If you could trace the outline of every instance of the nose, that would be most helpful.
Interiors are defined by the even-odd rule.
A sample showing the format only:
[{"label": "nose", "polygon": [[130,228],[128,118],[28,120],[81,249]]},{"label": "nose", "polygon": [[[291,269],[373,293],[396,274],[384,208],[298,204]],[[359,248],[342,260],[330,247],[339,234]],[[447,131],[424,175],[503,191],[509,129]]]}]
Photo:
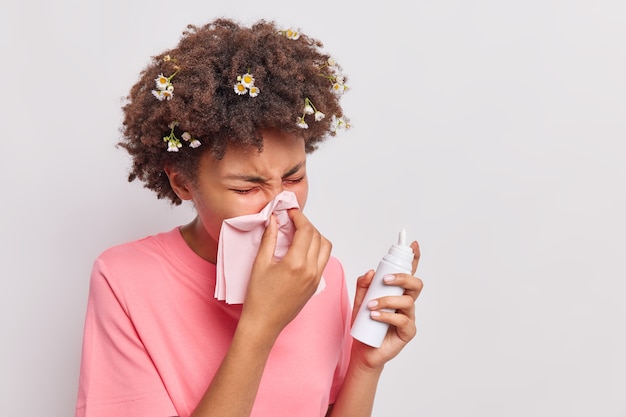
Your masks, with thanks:
[{"label": "nose", "polygon": [[265,207],[272,201],[282,192],[285,190],[284,183],[283,185],[282,180],[278,185],[274,185],[266,187],[266,191],[263,205],[264,206],[260,207],[259,211],[263,209]]},{"label": "nose", "polygon": [[282,181],[280,183],[271,187],[268,193],[268,203],[277,197],[280,193],[284,191],[285,187]]}]

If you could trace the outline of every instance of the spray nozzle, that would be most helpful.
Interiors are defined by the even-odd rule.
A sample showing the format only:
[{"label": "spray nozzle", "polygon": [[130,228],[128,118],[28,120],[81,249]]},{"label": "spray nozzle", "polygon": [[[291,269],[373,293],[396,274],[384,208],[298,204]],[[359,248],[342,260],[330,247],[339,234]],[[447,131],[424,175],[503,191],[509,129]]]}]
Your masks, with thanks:
[{"label": "spray nozzle", "polygon": [[407,239],[406,233],[406,229],[404,228],[403,227],[399,233],[398,240],[398,246],[407,246],[406,238]]}]

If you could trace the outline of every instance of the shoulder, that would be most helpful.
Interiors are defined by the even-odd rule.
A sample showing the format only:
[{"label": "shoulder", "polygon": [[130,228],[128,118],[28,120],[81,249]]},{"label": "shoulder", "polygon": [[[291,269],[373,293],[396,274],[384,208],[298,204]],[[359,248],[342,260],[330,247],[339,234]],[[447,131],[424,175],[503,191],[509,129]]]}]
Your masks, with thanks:
[{"label": "shoulder", "polygon": [[144,267],[146,263],[152,263],[156,259],[162,259],[169,252],[167,248],[169,244],[174,238],[174,234],[178,232],[177,228],[173,230],[145,237],[108,248],[99,255],[96,261],[104,263],[110,267],[114,267],[118,266],[125,267],[130,267],[136,264],[140,264]]},{"label": "shoulder", "polygon": [[178,233],[177,228],[171,231],[145,237],[111,247],[102,252],[96,259],[93,266],[92,279],[103,277],[112,285],[114,281],[125,281],[130,277],[136,282],[152,275],[151,271],[156,272],[163,270],[163,266],[172,262],[172,251],[168,242],[174,238],[172,233]]},{"label": "shoulder", "polygon": [[[139,300],[145,298],[146,294],[154,295],[164,291],[163,280],[172,269],[172,264],[176,263],[168,240],[173,239],[171,231],[146,237],[111,247],[102,252],[94,261],[90,281],[90,295],[98,304],[109,303],[115,300],[125,308]],[[173,232],[178,232],[175,228]]]}]

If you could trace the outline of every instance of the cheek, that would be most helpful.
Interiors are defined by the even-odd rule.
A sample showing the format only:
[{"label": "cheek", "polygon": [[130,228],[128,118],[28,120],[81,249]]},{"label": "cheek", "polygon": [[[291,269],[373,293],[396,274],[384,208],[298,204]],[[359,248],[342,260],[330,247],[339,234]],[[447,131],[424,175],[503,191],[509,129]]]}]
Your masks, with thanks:
[{"label": "cheek", "polygon": [[222,220],[226,214],[219,206],[212,205],[202,200],[198,201],[194,201],[194,205],[196,212],[208,234],[217,241],[221,227]]},{"label": "cheek", "polygon": [[308,182],[302,182],[292,187],[286,189],[293,192],[296,196],[300,209],[304,209],[307,200],[308,194]]}]

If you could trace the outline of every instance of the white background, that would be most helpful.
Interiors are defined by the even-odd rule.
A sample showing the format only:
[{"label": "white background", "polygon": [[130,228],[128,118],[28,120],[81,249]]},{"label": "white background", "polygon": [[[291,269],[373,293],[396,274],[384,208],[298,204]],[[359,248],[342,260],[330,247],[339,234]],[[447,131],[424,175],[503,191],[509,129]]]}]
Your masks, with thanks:
[{"label": "white background", "polygon": [[1,88],[0,323],[0,403],[3,416],[72,416],[75,402],[88,279],[93,259],[106,247],[167,229],[192,219],[191,207],[172,208],[136,183],[126,183],[128,158],[113,145],[119,140],[120,103],[151,55],[174,45],[187,23],[203,23],[222,15],[248,23],[262,17],[293,27],[321,40],[344,68],[352,88],[343,103],[355,129],[326,143],[310,160],[312,188],[306,213],[333,242],[335,254],[343,261],[351,289],[358,274],[375,266],[403,226],[422,244],[423,258],[419,273],[426,285],[417,307],[419,336],[387,367],[380,384],[374,415],[378,417],[626,416],[626,242],[626,152],[626,4],[622,0],[430,1],[410,2],[390,0],[375,3],[327,1],[154,1],[3,0],[0,16]]}]

